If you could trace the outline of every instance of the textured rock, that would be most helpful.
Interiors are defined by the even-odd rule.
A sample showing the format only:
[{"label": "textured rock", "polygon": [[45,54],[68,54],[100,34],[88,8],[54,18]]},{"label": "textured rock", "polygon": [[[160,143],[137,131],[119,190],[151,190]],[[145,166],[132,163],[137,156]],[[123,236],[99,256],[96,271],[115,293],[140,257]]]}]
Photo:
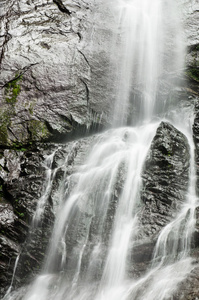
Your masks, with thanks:
[{"label": "textured rock", "polygon": [[[82,162],[82,160],[89,149],[94,137],[90,137],[83,140],[67,143],[67,145],[57,144],[41,144],[22,151],[12,150],[1,150],[0,169],[0,246],[1,251],[0,262],[1,279],[0,282],[0,295],[3,295],[11,282],[16,257],[20,254],[15,275],[14,286],[20,286],[24,283],[27,283],[41,268],[51,232],[54,219],[54,215],[60,202],[59,185],[65,175],[66,178],[75,171]],[[43,212],[39,223],[35,226],[32,221],[37,206],[41,198],[46,192],[46,184],[47,169],[54,174],[51,188],[47,193]],[[52,153],[54,153],[51,166],[44,160]]]},{"label": "textured rock", "polygon": [[[0,87],[0,97],[1,105],[0,114],[1,118],[0,125],[0,145],[6,145],[16,143],[25,143],[32,141],[60,138],[72,131],[78,126],[86,128],[96,123],[107,123],[108,108],[111,98],[111,88],[106,96],[106,88],[110,82],[108,74],[108,53],[106,53],[111,33],[108,29],[101,30],[100,14],[96,14],[98,21],[94,24],[95,19],[92,11],[94,3],[92,4],[80,1],[41,1],[21,1],[13,0],[0,2],[3,8],[1,19],[1,34],[0,41],[1,47],[0,66],[1,70]],[[103,50],[98,46],[99,32],[103,35]],[[93,25],[97,34],[93,37],[96,46],[93,46],[92,35]]]},{"label": "textured rock", "polygon": [[199,207],[197,207],[196,210],[196,231],[194,237],[191,253],[192,256],[195,260],[195,267],[191,273],[188,276],[185,281],[180,284],[178,291],[174,297],[174,300],[198,300],[199,298],[199,275],[198,277],[199,268],[198,264],[199,260]]},{"label": "textured rock", "polygon": [[[179,285],[179,287],[178,292],[174,295],[173,300],[198,300],[199,298],[199,278],[198,276],[199,268],[197,265],[195,268],[184,282]],[[197,255],[198,257],[198,254]]]},{"label": "textured rock", "polygon": [[24,241],[27,233],[27,227],[26,223],[22,220],[15,214],[14,214],[12,206],[9,204],[4,203],[0,203],[0,260],[0,290],[6,287],[12,276],[15,260],[16,256],[20,253],[20,247],[19,243]]},{"label": "textured rock", "polygon": [[185,27],[186,41],[188,48],[188,50],[186,56],[186,75],[189,81],[189,88],[193,89],[197,94],[199,93],[199,89],[198,85],[199,81],[199,38],[198,34],[199,28],[199,3],[196,1],[185,1],[184,7],[185,11],[185,15],[186,17],[184,21],[185,23]]},{"label": "textured rock", "polygon": [[[195,116],[193,126],[193,135],[195,146],[195,155],[196,167],[197,183],[196,188],[197,196],[199,193],[199,103],[198,99],[199,89],[199,38],[198,34],[199,26],[199,4],[196,0],[190,9],[190,14],[188,20],[187,34],[189,43],[188,52],[186,59],[187,68],[187,75],[189,79],[189,87],[196,92],[197,97],[195,103]],[[192,272],[185,282],[182,283],[176,296],[176,300],[180,299],[185,300],[199,299],[199,293],[198,284],[199,280],[198,273],[198,266]],[[195,249],[192,251],[192,255],[196,258],[196,262],[198,262],[199,254],[199,218],[198,207],[196,210],[196,231],[194,237],[194,245]]]},{"label": "textured rock", "polygon": [[189,178],[189,159],[190,161],[189,146],[186,137],[174,127],[168,123],[162,122],[158,128],[145,162],[143,173],[143,187],[141,195],[142,200],[145,204],[143,210],[141,218],[141,224],[144,225],[144,234],[151,237],[156,236],[159,231],[173,218],[187,197],[185,195],[187,190]]},{"label": "textured rock", "polygon": [[199,103],[197,104],[196,105],[196,115],[194,120],[193,129],[193,134],[196,150],[195,149],[195,153],[196,159],[195,157],[196,163],[197,180],[197,192],[199,192]]},{"label": "textured rock", "polygon": [[137,275],[139,275],[144,271],[146,271],[147,267],[151,260],[156,240],[161,229],[173,219],[174,219],[177,213],[186,199],[186,192],[188,187],[189,173],[189,161],[190,157],[187,139],[183,134],[170,124],[162,121],[158,128],[155,136],[153,140],[144,165],[142,177],[143,179],[143,185],[141,193],[141,199],[144,204],[140,213],[138,216],[139,220],[139,229],[137,237],[137,241],[132,251],[132,259],[135,265],[133,272]]},{"label": "textured rock", "polygon": [[199,27],[199,21],[198,23],[199,17],[199,5],[198,1],[194,0],[188,1],[190,0],[183,0],[184,21],[185,33],[187,38],[186,42],[188,46],[194,46],[199,43],[198,31]]},{"label": "textured rock", "polygon": [[[1,251],[4,255],[0,257],[0,269],[3,276],[2,280],[0,282],[0,293],[2,293],[6,287],[10,284],[12,276],[14,264],[17,257],[21,251],[22,245],[26,239],[32,214],[34,211],[36,203],[35,201],[39,198],[42,187],[42,183],[44,176],[42,169],[39,165],[38,161],[42,161],[41,156],[34,160],[34,169],[31,163],[28,167],[27,164],[28,156],[34,156],[33,152],[29,153],[25,152],[13,150],[5,150],[0,153],[4,155],[0,162],[1,166],[0,173],[1,190],[0,205],[0,225]],[[31,170],[31,175],[27,170]],[[35,191],[34,187],[36,186],[37,192]]]}]

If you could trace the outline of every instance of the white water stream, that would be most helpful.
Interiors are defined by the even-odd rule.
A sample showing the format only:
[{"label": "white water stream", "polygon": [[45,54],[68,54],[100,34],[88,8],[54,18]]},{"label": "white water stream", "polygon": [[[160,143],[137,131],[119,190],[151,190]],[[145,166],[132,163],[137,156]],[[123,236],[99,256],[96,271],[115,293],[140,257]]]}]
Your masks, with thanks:
[{"label": "white water stream", "polygon": [[[114,126],[125,126],[107,131],[99,136],[86,161],[70,178],[64,177],[62,187],[68,187],[60,189],[60,205],[51,239],[42,274],[38,276],[25,293],[23,289],[6,296],[5,300],[55,300],[161,300],[172,299],[172,294],[176,291],[178,284],[194,269],[193,260],[189,256],[192,235],[195,227],[195,209],[197,202],[195,191],[196,180],[194,162],[194,148],[191,129],[192,116],[186,110],[175,114],[167,101],[169,95],[165,91],[170,89],[183,68],[183,61],[184,49],[181,34],[182,30],[179,19],[178,13],[180,1],[168,0],[118,0],[113,3],[116,16],[118,25],[117,50],[112,52],[117,57],[118,87],[113,119]],[[175,117],[168,120],[187,136],[190,147],[190,175],[186,201],[177,215],[161,232],[155,247],[152,265],[140,279],[130,278],[127,272],[128,257],[132,248],[138,225],[137,215],[142,205],[140,200],[141,176],[144,161],[157,128],[164,115]],[[35,217],[36,222],[39,218],[51,187],[53,175],[49,168],[47,179],[46,193],[41,199]],[[125,125],[135,123],[134,116],[138,125],[130,128]],[[179,123],[183,117],[184,122],[183,126]],[[54,154],[49,158],[51,163]]]}]

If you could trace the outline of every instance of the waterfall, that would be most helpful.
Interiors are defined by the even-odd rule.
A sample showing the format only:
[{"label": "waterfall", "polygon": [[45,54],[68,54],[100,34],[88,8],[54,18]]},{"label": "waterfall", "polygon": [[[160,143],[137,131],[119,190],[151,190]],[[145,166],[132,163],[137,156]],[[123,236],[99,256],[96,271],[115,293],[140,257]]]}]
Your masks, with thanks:
[{"label": "waterfall", "polygon": [[[6,296],[5,300],[49,300],[53,299],[60,300],[142,300],[163,300],[170,299],[180,283],[194,267],[190,255],[191,238],[195,227],[195,209],[197,202],[195,191],[196,179],[194,159],[194,146],[191,135],[190,125],[191,119],[190,112],[184,110],[180,111],[175,108],[175,98],[171,104],[170,92],[176,84],[184,65],[183,60],[184,51],[183,42],[181,34],[182,30],[178,13],[180,3],[176,0],[119,0],[112,3],[117,25],[116,32],[117,36],[113,38],[116,44],[111,54],[115,56],[117,75],[116,103],[113,112],[113,128],[95,137],[93,146],[84,163],[73,173],[69,177],[66,171],[59,188],[59,207],[56,212],[56,219],[45,260],[42,272],[27,289],[22,288]],[[130,260],[130,254],[136,241],[139,224],[138,216],[142,208],[143,204],[140,198],[140,192],[142,188],[142,172],[144,163],[152,141],[159,124],[162,119],[169,121],[187,137],[190,147],[190,163],[189,186],[186,197],[186,202],[182,205],[175,218],[162,229],[155,245],[152,262],[148,269],[140,278],[130,276],[127,271]],[[55,174],[49,169],[47,174],[46,189],[38,205],[34,222],[39,221]],[[51,166],[55,152],[47,159],[47,165]],[[179,124],[183,117],[184,125]]]},{"label": "waterfall", "polygon": [[55,176],[57,170],[52,170],[52,165],[54,156],[56,152],[56,149],[53,153],[47,156],[44,163],[46,170],[46,181],[44,186],[45,186],[43,193],[37,204],[37,207],[33,217],[32,224],[33,227],[36,227],[41,220],[41,218],[44,212],[45,206],[51,191],[52,185],[53,180]]},{"label": "waterfall", "polygon": [[[136,124],[145,122],[148,123],[153,116],[165,112],[166,91],[171,87],[171,83],[175,83],[175,76],[180,73],[183,67],[183,41],[181,25],[179,20],[177,2],[168,0],[164,1],[155,0],[150,2],[147,0],[138,1],[140,0],[129,1],[122,0],[118,2],[118,34],[120,39],[117,50],[114,54],[119,62],[118,71],[118,89],[115,107],[114,120],[114,125]],[[131,113],[129,117],[129,110]]]}]

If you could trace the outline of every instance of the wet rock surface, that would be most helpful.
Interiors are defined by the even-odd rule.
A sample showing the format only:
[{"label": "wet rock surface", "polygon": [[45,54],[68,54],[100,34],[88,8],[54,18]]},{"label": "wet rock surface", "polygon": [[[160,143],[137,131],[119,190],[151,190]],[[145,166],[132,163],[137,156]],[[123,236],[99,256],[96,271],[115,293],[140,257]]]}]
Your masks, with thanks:
[{"label": "wet rock surface", "polygon": [[21,253],[22,245],[26,240],[32,216],[34,212],[36,203],[40,196],[42,191],[42,183],[45,176],[43,167],[41,166],[42,156],[37,156],[38,152],[27,151],[25,152],[13,150],[1,150],[1,156],[3,155],[1,162],[0,178],[1,184],[0,209],[1,212],[0,217],[0,221],[1,253],[3,253],[0,258],[0,266],[2,277],[0,284],[1,294],[11,282],[12,275],[16,257]]},{"label": "wet rock surface", "polygon": [[186,193],[189,181],[189,166],[190,158],[188,141],[184,135],[169,123],[162,122],[158,128],[145,162],[143,173],[143,186],[141,196],[144,205],[140,221],[144,228],[143,228],[145,236],[155,237],[160,230],[173,218],[182,205],[186,200]]},{"label": "wet rock surface", "polygon": [[147,268],[151,261],[156,239],[162,228],[175,218],[176,215],[186,200],[186,193],[189,181],[189,164],[190,158],[188,142],[186,137],[172,125],[166,122],[161,122],[157,130],[146,158],[142,174],[143,184],[141,194],[141,199],[143,203],[140,214],[138,215],[139,221],[139,229],[136,243],[132,250],[132,259],[135,264],[133,272],[136,276],[140,276]]},{"label": "wet rock surface", "polygon": [[199,194],[199,102],[196,103],[195,111],[196,115],[195,116],[193,127],[193,135],[195,146],[195,154],[196,166],[197,180],[197,184],[196,188],[197,190],[197,194]]},{"label": "wet rock surface", "polygon": [[[100,186],[93,186],[93,190],[89,196],[85,195],[87,199],[86,205],[82,205],[77,209],[71,217],[72,221],[69,221],[68,229],[66,237],[66,241],[68,258],[66,262],[68,273],[74,275],[73,273],[78,257],[73,253],[81,251],[82,244],[84,249],[81,260],[81,271],[80,275],[83,280],[86,273],[89,277],[89,281],[94,282],[101,278],[109,247],[116,212],[118,205],[120,195],[123,189],[126,172],[125,174],[125,164],[122,164],[118,170],[113,189],[109,191],[110,195],[104,195],[104,190],[107,190],[106,181],[106,177],[99,182],[95,182]],[[104,203],[102,207],[99,200]],[[107,203],[102,201],[107,198]],[[95,202],[95,197],[98,200]],[[92,259],[92,265],[91,262],[91,257]],[[84,199],[82,199],[83,203]]]},{"label": "wet rock surface", "polygon": [[[41,269],[51,234],[55,215],[61,200],[59,194],[59,187],[65,175],[66,178],[75,171],[82,162],[82,160],[88,152],[93,141],[93,137],[83,139],[65,144],[37,144],[31,149],[23,151],[11,150],[1,150],[0,189],[0,247],[1,251],[0,262],[0,296],[4,295],[6,290],[11,282],[14,267],[17,256],[19,256],[13,286],[18,287],[30,281]],[[46,199],[40,219],[36,224],[33,222],[35,213],[42,195],[46,195]],[[46,192],[47,188],[47,172],[51,172],[52,185],[51,189]],[[46,157],[53,154],[52,164],[48,165],[46,161]]]},{"label": "wet rock surface", "polygon": [[[24,151],[10,150],[1,150],[2,156],[1,161],[1,189],[0,194],[1,198],[0,207],[0,243],[2,256],[0,257],[1,283],[1,295],[5,294],[5,289],[10,284],[16,257],[20,254],[19,260],[15,275],[14,286],[18,287],[29,282],[41,269],[44,257],[52,230],[54,218],[60,201],[58,189],[63,179],[67,182],[72,174],[77,170],[91,149],[91,145],[96,141],[96,137],[92,136],[81,140],[72,141],[66,144],[37,144],[34,149]],[[145,271],[151,260],[156,239],[159,232],[176,214],[185,200],[185,192],[187,188],[189,167],[189,146],[184,135],[168,123],[162,122],[157,130],[147,157],[143,171],[143,188],[142,197],[143,205],[140,217],[140,232],[137,244],[133,250],[131,259],[134,263],[134,270],[129,269],[129,273],[138,278]],[[51,167],[54,177],[51,191],[48,195],[42,218],[37,227],[32,227],[32,218],[40,198],[45,192],[47,166],[45,162],[46,156],[54,153]],[[114,217],[118,198],[122,190],[125,173],[124,167],[121,167],[110,205],[104,230],[103,255],[105,255],[108,238],[107,232],[110,232]],[[90,228],[88,246],[85,250],[82,262],[82,269],[86,268],[87,262],[93,243],[97,236],[98,229],[93,222]],[[81,223],[78,232],[78,240],[84,239],[86,233],[86,224]],[[66,242],[72,247],[77,244],[76,236],[73,241],[73,228],[71,227],[70,239]],[[100,273],[99,271],[102,267],[103,257],[99,257],[99,265],[95,266],[98,271],[93,279],[97,279]],[[80,206],[80,213],[85,214],[86,223],[91,219],[90,210],[86,213]],[[197,278],[191,276],[189,285],[191,289]],[[191,293],[189,288],[182,293]],[[57,263],[59,263],[59,257],[57,257]],[[197,247],[194,251],[197,253]]]},{"label": "wet rock surface", "polygon": [[[88,1],[41,1],[24,1],[13,0],[1,2],[2,11],[1,20],[1,32],[0,43],[1,47],[0,64],[1,71],[0,84],[0,99],[1,103],[0,114],[0,146],[16,143],[27,143],[31,141],[50,140],[59,140],[69,133],[80,128],[86,128],[95,124],[107,124],[109,105],[113,96],[111,96],[112,86],[108,72],[108,55],[105,48],[102,53],[98,33],[102,30],[100,24],[93,19],[93,8],[95,4]],[[110,29],[104,29],[104,36],[103,47],[108,48],[111,34]],[[98,12],[98,22],[102,18]],[[92,30],[97,33],[92,37]],[[92,46],[94,41],[96,46]]]},{"label": "wet rock surface", "polygon": [[185,31],[187,40],[187,45],[188,47],[186,57],[186,68],[187,68],[185,73],[187,78],[189,82],[189,88],[190,88],[198,94],[199,92],[199,42],[199,38],[197,33],[199,29],[199,5],[197,1],[192,2],[194,3],[187,3],[185,4],[186,12],[185,27]]},{"label": "wet rock surface", "polygon": [[198,249],[194,249],[191,254],[195,258],[195,262],[192,263],[195,264],[195,267],[192,272],[188,275],[187,279],[182,282],[179,286],[178,291],[173,297],[174,300],[198,300],[199,298],[199,279],[198,275],[199,269],[198,265],[199,251]]}]

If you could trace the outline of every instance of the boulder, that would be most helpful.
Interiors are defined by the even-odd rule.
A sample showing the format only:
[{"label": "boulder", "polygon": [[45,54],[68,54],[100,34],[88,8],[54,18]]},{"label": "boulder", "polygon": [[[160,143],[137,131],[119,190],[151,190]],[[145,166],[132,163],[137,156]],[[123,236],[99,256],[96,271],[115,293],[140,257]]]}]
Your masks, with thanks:
[{"label": "boulder", "polygon": [[141,198],[143,205],[139,214],[138,213],[139,224],[139,228],[137,236],[137,240],[132,250],[132,259],[135,265],[133,272],[140,276],[141,273],[146,270],[151,261],[155,244],[158,236],[163,227],[173,220],[185,201],[186,201],[186,193],[189,181],[189,162],[190,158],[189,145],[186,137],[170,123],[165,122],[161,122],[157,130],[152,142],[145,161],[142,173],[142,177],[143,181],[141,193]]},{"label": "boulder", "polygon": [[186,192],[188,188],[189,178],[189,162],[190,160],[189,147],[187,139],[182,133],[169,123],[161,122],[161,123],[152,142],[148,155],[147,155],[143,171],[143,186],[141,194],[141,198],[144,203],[144,205],[141,217],[141,224],[144,226],[143,231],[145,236],[155,237],[159,232],[177,213],[186,199]]}]

